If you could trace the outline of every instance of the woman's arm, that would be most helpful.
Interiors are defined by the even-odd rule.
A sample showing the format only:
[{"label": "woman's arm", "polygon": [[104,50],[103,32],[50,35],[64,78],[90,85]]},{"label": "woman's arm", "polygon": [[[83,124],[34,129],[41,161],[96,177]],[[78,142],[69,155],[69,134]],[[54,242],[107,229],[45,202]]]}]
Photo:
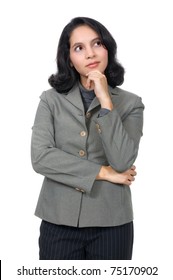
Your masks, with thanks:
[{"label": "woman's arm", "polygon": [[96,178],[98,180],[105,180],[113,183],[122,184],[130,186],[135,179],[136,174],[137,175],[136,171],[136,167],[133,165],[131,168],[124,172],[120,173],[115,170],[110,166],[102,166],[99,173],[98,174]]},{"label": "woman's arm", "polygon": [[37,110],[35,119],[32,131],[31,148],[31,158],[33,169],[38,173],[48,178],[61,183],[70,187],[78,188],[88,193],[91,191],[93,184],[100,169],[101,165],[95,163],[66,152],[56,147],[54,133],[54,122],[51,110],[47,101],[43,96],[40,102]]},{"label": "woman's arm", "polygon": [[123,172],[130,168],[134,163],[138,154],[139,145],[142,134],[143,120],[143,105],[140,98],[136,97],[136,103],[129,113],[128,113],[124,120],[122,120],[116,108],[116,107],[106,115],[100,118],[97,118],[96,123],[97,129],[101,139],[106,156],[110,166],[114,169],[119,172]]},{"label": "woman's arm", "polygon": [[126,100],[123,106],[125,106],[123,120],[117,111],[116,104],[113,105],[108,90],[107,80],[105,76],[98,71],[92,71],[87,74],[87,88],[92,87],[93,88],[102,108],[110,110],[110,112],[103,117],[97,118],[96,122],[96,126],[101,139],[106,156],[110,166],[117,171],[122,172],[128,170],[134,163],[137,157],[140,139],[142,135],[143,121],[143,114],[144,106],[142,102],[140,97],[133,95],[125,96]]}]

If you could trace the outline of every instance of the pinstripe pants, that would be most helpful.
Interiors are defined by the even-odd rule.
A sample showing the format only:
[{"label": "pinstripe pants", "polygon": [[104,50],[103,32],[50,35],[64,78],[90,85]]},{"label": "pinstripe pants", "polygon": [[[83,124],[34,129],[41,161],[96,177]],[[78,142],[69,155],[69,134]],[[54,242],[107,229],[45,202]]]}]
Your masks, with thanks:
[{"label": "pinstripe pants", "polygon": [[39,248],[39,259],[42,260],[97,260],[129,260],[132,258],[133,238],[133,222],[128,223],[120,226],[110,227],[90,227],[84,228],[65,226],[52,224],[43,220],[40,227]]}]

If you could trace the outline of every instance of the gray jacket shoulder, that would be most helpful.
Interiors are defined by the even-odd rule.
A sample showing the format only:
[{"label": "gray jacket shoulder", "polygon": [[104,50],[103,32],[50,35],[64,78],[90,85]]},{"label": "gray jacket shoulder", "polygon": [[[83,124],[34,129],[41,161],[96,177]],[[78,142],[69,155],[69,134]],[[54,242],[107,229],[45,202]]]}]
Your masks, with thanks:
[{"label": "gray jacket shoulder", "polygon": [[132,100],[134,103],[134,100],[136,100],[140,98],[140,99],[142,98],[138,95],[130,91],[128,91],[118,87],[114,87],[116,88],[110,88],[110,92],[114,95],[118,95],[120,98],[121,99],[123,100],[124,99]]},{"label": "gray jacket shoulder", "polygon": [[144,109],[144,105],[142,99],[139,95],[136,94],[118,87],[114,88],[111,88],[109,89],[112,95],[113,100],[118,107],[121,108],[126,111],[126,113],[134,109],[135,108],[140,108]]},{"label": "gray jacket shoulder", "polygon": [[54,99],[59,95],[60,95],[54,88],[50,88],[50,89],[43,91],[41,95],[40,94],[40,99],[44,101],[49,101],[47,100],[51,101],[49,100]]}]

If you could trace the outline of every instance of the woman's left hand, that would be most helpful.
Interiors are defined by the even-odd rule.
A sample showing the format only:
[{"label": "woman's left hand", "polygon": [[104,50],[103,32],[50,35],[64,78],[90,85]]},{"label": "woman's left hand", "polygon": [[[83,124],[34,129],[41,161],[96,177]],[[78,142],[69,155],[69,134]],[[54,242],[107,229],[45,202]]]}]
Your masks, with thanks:
[{"label": "woman's left hand", "polygon": [[96,70],[97,71],[90,71],[90,72],[86,74],[87,78],[86,87],[89,89],[93,88],[96,95],[100,103],[102,108],[105,108],[111,110],[113,109],[113,104],[111,100],[111,98],[108,91],[108,85],[107,80],[105,75],[100,72]]}]

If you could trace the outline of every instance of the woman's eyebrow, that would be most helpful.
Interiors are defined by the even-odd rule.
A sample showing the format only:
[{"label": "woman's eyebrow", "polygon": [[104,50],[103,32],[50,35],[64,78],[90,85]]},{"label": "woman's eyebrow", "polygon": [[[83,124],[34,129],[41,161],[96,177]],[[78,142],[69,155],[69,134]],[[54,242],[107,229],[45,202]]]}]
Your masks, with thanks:
[{"label": "woman's eyebrow", "polygon": [[[78,42],[74,43],[71,47],[73,48],[79,45],[85,44],[82,42]],[[91,43],[97,40],[100,40],[100,37],[96,37],[90,41]]]}]

